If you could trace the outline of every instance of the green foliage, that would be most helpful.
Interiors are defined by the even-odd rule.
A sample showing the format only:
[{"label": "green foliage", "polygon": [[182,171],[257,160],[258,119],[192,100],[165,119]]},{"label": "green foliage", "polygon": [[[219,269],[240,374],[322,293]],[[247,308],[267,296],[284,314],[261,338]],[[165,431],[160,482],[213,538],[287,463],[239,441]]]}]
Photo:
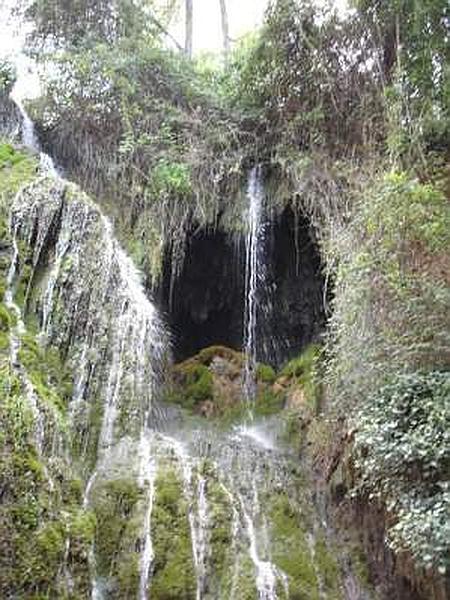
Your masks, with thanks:
[{"label": "green foliage", "polygon": [[198,404],[206,400],[212,400],[213,396],[213,377],[207,366],[201,364],[188,362],[182,367],[183,382],[179,391],[173,396],[173,400],[190,410],[194,410]]},{"label": "green foliage", "polygon": [[373,192],[370,203],[363,203],[361,209],[361,215],[364,220],[367,234],[377,238],[383,247],[379,250],[387,255],[390,251],[394,251],[406,242],[424,244],[430,253],[446,252],[450,247],[450,208],[444,194],[432,184],[422,184],[403,173],[391,173],[383,179]]},{"label": "green foliage", "polygon": [[273,384],[276,379],[276,374],[274,368],[269,365],[267,365],[260,363],[257,365],[257,369],[256,376],[258,381],[269,384]]},{"label": "green foliage", "polygon": [[149,43],[156,43],[165,29],[165,26],[173,15],[175,7],[174,2],[166,2],[162,3],[155,0],[146,0],[138,4],[129,0],[118,0],[114,2],[107,0],[80,0],[68,4],[62,0],[39,0],[24,4],[23,8],[26,18],[35,25],[31,38],[37,51],[41,50],[45,42],[50,42],[58,47],[67,47],[78,48],[92,45],[99,40],[106,40],[110,45],[125,37],[141,37]]},{"label": "green foliage", "polygon": [[293,380],[301,387],[310,406],[316,411],[320,401],[320,386],[317,374],[318,364],[322,350],[320,345],[312,344],[303,351],[301,355],[291,360],[288,364],[284,366],[281,372],[281,376],[287,377]]},{"label": "green foliage", "polygon": [[450,458],[450,376],[448,372],[431,372],[426,374],[416,373],[397,377],[393,382],[372,395],[363,403],[356,420],[358,429],[355,442],[356,466],[360,471],[361,488],[372,497],[380,497],[386,502],[388,509],[396,514],[396,521],[389,532],[392,547],[398,551],[408,550],[425,567],[433,566],[444,574],[449,567],[449,542],[448,515],[450,508],[448,469]]},{"label": "green foliage", "polygon": [[24,185],[32,179],[36,175],[37,165],[36,161],[26,153],[21,151],[15,150],[13,146],[0,140],[0,204],[5,202]]},{"label": "green foliage", "polygon": [[255,416],[270,416],[279,413],[282,409],[284,405],[285,399],[283,394],[275,392],[271,389],[264,387],[258,391],[253,408],[253,412]]},{"label": "green foliage", "polygon": [[111,208],[119,218],[118,225],[126,239],[140,240],[147,251],[140,253],[142,269],[153,278],[160,274],[163,244],[167,244],[175,253],[183,246],[188,228],[185,222],[211,223],[215,221],[224,189],[233,194],[240,190],[243,153],[237,119],[223,110],[221,101],[209,87],[208,81],[186,58],[137,38],[123,38],[112,47],[100,42],[82,50],[60,53],[53,58],[46,82],[46,95],[32,104],[32,115],[53,153],[66,167],[70,176],[97,197],[115,205]]},{"label": "green foliage", "polygon": [[365,196],[360,198],[351,223],[334,242],[340,261],[335,287],[334,312],[330,320],[329,379],[335,394],[341,400],[343,409],[383,385],[385,379],[397,373],[423,368],[446,367],[450,362],[448,333],[450,298],[447,282],[450,210],[443,195],[436,186],[421,183],[403,174],[389,174],[373,181]]},{"label": "green foliage", "polygon": [[174,196],[179,198],[184,196],[188,196],[192,191],[191,181],[190,177],[189,166],[182,163],[169,163],[162,159],[156,166],[152,173],[152,184],[155,197],[162,195]]},{"label": "green foliage", "polygon": [[420,150],[420,145],[442,148],[448,147],[449,131],[450,81],[448,35],[448,24],[450,16],[450,9],[447,0],[425,0],[419,3],[406,0],[382,0],[376,3],[365,0],[359,0],[355,3],[358,8],[361,20],[366,23],[375,43],[379,47],[382,58],[381,69],[385,82],[389,84],[388,94],[398,100],[394,108],[398,112],[394,117],[392,133],[400,135],[402,130],[406,134],[400,152],[414,158]]},{"label": "green foliage", "polygon": [[[349,149],[372,143],[378,139],[381,126],[381,104],[377,95],[376,78],[367,63],[372,51],[365,40],[362,23],[355,17],[341,21],[330,8],[310,1],[280,0],[269,4],[264,24],[259,35],[248,38],[232,57],[227,72],[229,94],[231,104],[262,120],[268,131],[270,157],[289,149],[296,152],[324,148],[330,153],[345,154]],[[366,119],[367,109],[371,110],[370,119]]]}]

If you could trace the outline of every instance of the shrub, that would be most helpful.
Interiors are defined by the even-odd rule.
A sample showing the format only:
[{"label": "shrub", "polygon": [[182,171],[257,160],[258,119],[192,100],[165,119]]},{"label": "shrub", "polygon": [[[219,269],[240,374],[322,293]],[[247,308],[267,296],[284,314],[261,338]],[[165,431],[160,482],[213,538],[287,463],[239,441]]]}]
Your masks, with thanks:
[{"label": "shrub", "polygon": [[389,530],[390,544],[397,550],[407,550],[424,566],[435,566],[443,573],[449,565],[450,539],[448,517],[450,506],[450,485],[448,479],[448,468],[450,461],[450,372],[428,372],[397,376],[392,382],[368,398],[359,411],[355,420],[356,433],[355,446],[356,467],[360,472],[360,488],[371,497],[378,497],[387,503],[388,509],[393,511],[397,518],[395,525]]},{"label": "shrub", "polygon": [[321,347],[316,344],[311,344],[298,356],[285,365],[280,374],[295,380],[297,384],[301,386],[305,394],[307,400],[311,407],[317,410],[320,398],[320,390],[317,375],[317,366],[321,351]]}]

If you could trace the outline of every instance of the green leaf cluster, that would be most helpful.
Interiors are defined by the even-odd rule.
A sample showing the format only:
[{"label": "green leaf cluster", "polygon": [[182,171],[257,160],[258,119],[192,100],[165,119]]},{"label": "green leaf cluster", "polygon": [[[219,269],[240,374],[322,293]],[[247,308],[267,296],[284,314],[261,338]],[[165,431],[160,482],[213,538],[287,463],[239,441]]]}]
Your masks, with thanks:
[{"label": "green leaf cluster", "polygon": [[357,431],[355,441],[356,468],[360,471],[360,489],[370,496],[382,499],[395,516],[395,522],[389,532],[391,546],[398,551],[407,551],[425,567],[434,567],[444,574],[449,567],[450,533],[449,529],[450,493],[449,471],[450,459],[450,373],[435,371],[427,373],[414,373],[399,376],[391,383],[370,396],[362,405],[354,422]]}]

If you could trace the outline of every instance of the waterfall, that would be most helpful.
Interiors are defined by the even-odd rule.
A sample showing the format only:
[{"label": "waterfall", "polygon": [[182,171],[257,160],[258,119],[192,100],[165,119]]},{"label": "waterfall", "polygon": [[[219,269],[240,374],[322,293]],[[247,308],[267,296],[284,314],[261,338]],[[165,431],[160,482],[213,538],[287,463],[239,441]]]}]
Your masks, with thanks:
[{"label": "waterfall", "polygon": [[267,224],[264,213],[264,191],[261,167],[256,165],[250,172],[247,191],[248,207],[246,216],[247,226],[245,274],[245,303],[244,326],[244,350],[245,356],[244,379],[244,395],[247,402],[251,402],[255,395],[255,383],[258,334],[262,325],[261,321],[265,318],[264,294],[267,283],[267,272],[265,250]]},{"label": "waterfall", "polygon": [[49,155],[42,151],[35,131],[35,127],[33,122],[26,111],[23,104],[23,99],[18,92],[17,82],[11,94],[11,98],[16,105],[20,113],[22,119],[21,130],[21,136],[22,142],[25,146],[39,155],[41,169],[46,172],[54,176],[58,176],[59,172],[55,165],[54,160]]},{"label": "waterfall", "polygon": [[19,249],[17,235],[17,229],[11,223],[10,228],[12,234],[13,248],[13,254],[7,278],[5,294],[5,305],[14,313],[16,320],[16,325],[10,329],[10,361],[12,369],[16,369],[26,392],[29,407],[33,416],[34,426],[34,439],[37,450],[39,454],[42,452],[44,439],[44,431],[43,416],[39,406],[39,402],[27,372],[19,360],[19,351],[21,347],[21,339],[26,331],[21,309],[14,299],[14,286],[18,270],[19,254]]},{"label": "waterfall", "polygon": [[[73,436],[86,455],[88,447],[97,447],[93,431],[88,420],[92,403],[101,402],[102,419],[98,433],[98,447],[94,467],[87,478],[82,507],[88,510],[93,489],[113,471],[117,460],[124,461],[124,447],[128,457],[125,461],[130,468],[138,462],[137,484],[148,490],[147,505],[143,526],[143,546],[140,570],[140,597],[145,600],[153,554],[151,519],[155,476],[149,444],[149,422],[152,404],[168,344],[167,335],[156,310],[144,291],[139,273],[114,236],[112,224],[87,197],[60,176],[51,158],[40,149],[34,127],[19,98],[14,98],[22,116],[22,142],[39,156],[43,176],[17,194],[11,209],[11,230],[13,241],[13,255],[7,282],[6,303],[17,315],[17,325],[11,334],[11,363],[17,363],[21,335],[25,330],[21,310],[14,300],[14,281],[19,276],[20,242],[26,242],[31,254],[32,271],[30,281],[39,286],[34,296],[40,299],[40,342],[64,348],[76,376],[72,400],[68,407]],[[36,443],[38,450],[42,447],[44,434],[38,400],[24,370],[24,377],[36,428]],[[104,598],[103,586],[95,574],[95,549],[92,549],[90,562],[93,573],[92,598]],[[128,439],[136,438],[141,449],[136,456]],[[78,431],[88,439],[78,438]]]},{"label": "waterfall", "polygon": [[[184,419],[180,408],[170,410],[156,400],[162,372],[166,364],[169,344],[165,328],[142,283],[140,274],[116,239],[112,223],[86,195],[58,174],[50,157],[40,151],[33,124],[20,103],[23,120],[23,142],[40,155],[41,176],[18,193],[11,207],[12,261],[7,279],[6,304],[17,317],[11,336],[11,363],[17,366],[25,311],[31,309],[38,320],[40,344],[60,349],[74,376],[72,395],[66,410],[75,464],[85,484],[80,509],[96,512],[96,497],[111,483],[132,481],[139,500],[123,518],[136,526],[127,542],[135,570],[128,580],[136,587],[120,596],[149,600],[155,585],[178,585],[178,571],[174,583],[163,569],[172,560],[181,571],[183,564],[176,563],[172,546],[160,542],[159,536],[182,538],[183,562],[189,564],[189,581],[180,597],[201,600],[250,597],[260,600],[286,600],[290,597],[316,597],[314,577],[301,546],[303,531],[298,527],[299,541],[291,538],[285,548],[284,541],[305,506],[298,497],[294,475],[297,461],[279,442],[277,419],[247,422],[228,428],[197,420]],[[266,319],[270,310],[266,250],[267,225],[261,167],[255,167],[249,174],[246,248],[244,338],[245,366],[243,375],[245,397],[251,407],[256,392],[255,373]],[[102,600],[122,592],[115,562],[108,564],[95,541],[90,540],[89,567],[92,600]],[[35,437],[39,452],[44,445],[45,429],[37,396],[22,371],[35,421]],[[76,578],[71,577],[71,540],[66,540],[61,570],[68,591],[78,594]],[[165,469],[175,474],[177,497],[169,494],[174,512],[167,516],[162,506]],[[30,270],[23,310],[15,301],[15,288],[25,261]],[[290,554],[295,551],[303,568],[309,569],[308,589],[300,588]],[[114,548],[117,563],[121,561],[120,548]],[[172,587],[165,597],[175,597]],[[314,538],[308,539],[313,553]]]},{"label": "waterfall", "polygon": [[144,548],[142,555],[140,569],[139,596],[139,600],[146,600],[152,563],[155,557],[151,532],[151,520],[155,495],[156,463],[152,455],[152,451],[150,437],[150,432],[146,427],[141,438],[141,472],[139,480],[141,487],[147,486],[148,490],[147,499],[147,508],[145,513],[144,530],[143,528]]}]

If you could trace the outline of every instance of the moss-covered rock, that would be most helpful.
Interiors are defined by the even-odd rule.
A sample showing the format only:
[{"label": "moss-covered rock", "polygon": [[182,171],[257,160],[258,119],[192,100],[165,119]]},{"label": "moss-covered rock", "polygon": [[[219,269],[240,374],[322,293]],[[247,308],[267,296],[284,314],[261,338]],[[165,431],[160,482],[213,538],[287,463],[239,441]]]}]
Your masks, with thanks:
[{"label": "moss-covered rock", "polygon": [[192,551],[192,545],[188,517],[189,508],[183,493],[183,486],[176,471],[168,465],[164,470],[160,470],[156,480],[156,495],[152,518],[152,534],[154,541],[155,558],[151,583],[151,597],[155,600],[193,600],[196,596],[196,579]]},{"label": "moss-covered rock", "polygon": [[142,492],[134,479],[121,478],[109,481],[103,481],[95,487],[90,502],[96,518],[95,540],[96,569],[99,576],[111,579],[111,598],[122,598],[136,596],[139,583],[139,560],[140,530],[142,522],[142,515],[139,501],[142,499]]},{"label": "moss-covered rock", "polygon": [[321,351],[321,346],[315,344],[311,344],[297,357],[288,362],[281,371],[277,381],[277,389],[285,389],[287,392],[287,403],[289,408],[303,408],[305,405],[315,413],[319,409],[321,393],[321,387],[320,380],[317,374]]},{"label": "moss-covered rock", "polygon": [[[244,355],[232,349],[221,346],[212,346],[201,351],[195,356],[174,366],[172,370],[172,385],[166,397],[168,401],[176,402],[189,411],[210,418],[220,418],[224,423],[233,422],[244,416],[248,410],[243,397],[243,372],[245,361]],[[262,416],[272,415],[280,411],[284,405],[284,394],[273,386],[276,376],[273,368],[268,365],[259,364],[257,370],[257,392],[253,409],[255,415]]]},{"label": "moss-covered rock", "polygon": [[308,532],[303,515],[299,511],[299,507],[295,506],[284,493],[278,493],[271,501],[271,509],[270,513],[272,526],[272,558],[276,565],[287,575],[289,584],[289,597],[294,600],[319,600],[319,584],[313,558],[308,540]]}]

